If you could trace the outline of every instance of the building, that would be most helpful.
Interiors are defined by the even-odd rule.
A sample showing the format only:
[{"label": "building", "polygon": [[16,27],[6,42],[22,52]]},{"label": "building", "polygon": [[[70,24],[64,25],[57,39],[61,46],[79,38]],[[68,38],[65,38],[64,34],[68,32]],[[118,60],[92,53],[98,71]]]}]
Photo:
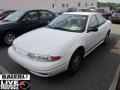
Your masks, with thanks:
[{"label": "building", "polygon": [[0,9],[15,9],[19,10],[26,9],[47,9],[52,11],[57,12],[61,10],[67,9],[68,8],[75,7],[81,9],[87,9],[91,7],[89,6],[97,6],[97,0],[0,0]]}]

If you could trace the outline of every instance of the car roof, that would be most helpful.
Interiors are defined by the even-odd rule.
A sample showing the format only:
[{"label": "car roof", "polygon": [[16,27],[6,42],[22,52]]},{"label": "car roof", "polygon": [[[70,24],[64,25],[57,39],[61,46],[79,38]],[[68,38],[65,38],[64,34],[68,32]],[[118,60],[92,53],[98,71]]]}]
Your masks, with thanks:
[{"label": "car roof", "polygon": [[24,10],[16,10],[19,11],[26,11],[24,12],[33,11],[41,11],[42,10],[49,11],[51,10],[41,9],[26,9]]},{"label": "car roof", "polygon": [[42,9],[29,9],[31,10],[26,9],[24,10],[16,10],[16,12],[26,12],[24,13],[31,11],[38,11],[45,10],[43,11],[48,11],[50,10]]},{"label": "car roof", "polygon": [[89,15],[100,14],[96,12],[66,12],[62,14],[69,14],[82,15],[86,15],[91,16]]}]

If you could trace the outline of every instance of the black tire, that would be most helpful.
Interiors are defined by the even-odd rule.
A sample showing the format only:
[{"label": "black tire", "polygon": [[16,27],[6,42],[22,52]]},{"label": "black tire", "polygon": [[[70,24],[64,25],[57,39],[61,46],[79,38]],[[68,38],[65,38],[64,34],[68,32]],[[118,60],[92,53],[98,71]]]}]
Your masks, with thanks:
[{"label": "black tire", "polygon": [[81,62],[83,59],[83,54],[78,50],[76,51],[75,52],[72,56],[70,61],[69,64],[67,72],[70,74],[75,74],[77,71],[78,73],[78,71],[80,67]]},{"label": "black tire", "polygon": [[14,42],[13,41],[16,37],[14,33],[10,31],[6,31],[8,32],[4,32],[1,37],[1,43],[4,45],[10,45]]},{"label": "black tire", "polygon": [[106,36],[103,43],[105,45],[107,45],[109,42],[110,30],[106,35]]}]

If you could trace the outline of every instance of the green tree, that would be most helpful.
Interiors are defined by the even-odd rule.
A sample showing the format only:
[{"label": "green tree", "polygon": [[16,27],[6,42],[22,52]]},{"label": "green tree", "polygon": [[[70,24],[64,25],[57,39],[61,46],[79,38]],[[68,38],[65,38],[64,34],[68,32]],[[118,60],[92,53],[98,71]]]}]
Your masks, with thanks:
[{"label": "green tree", "polygon": [[120,8],[120,3],[115,3],[107,2],[109,3],[98,2],[97,4],[99,9],[99,7],[101,7],[106,6],[111,8],[109,9],[113,9]]}]

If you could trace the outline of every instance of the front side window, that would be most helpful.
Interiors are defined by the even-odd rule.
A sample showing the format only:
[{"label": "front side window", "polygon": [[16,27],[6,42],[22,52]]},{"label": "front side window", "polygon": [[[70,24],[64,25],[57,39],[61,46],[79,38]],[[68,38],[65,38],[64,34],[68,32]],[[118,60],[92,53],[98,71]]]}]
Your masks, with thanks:
[{"label": "front side window", "polygon": [[96,15],[99,25],[101,25],[106,22],[106,19],[101,15]]},{"label": "front side window", "polygon": [[53,28],[57,30],[61,30],[73,32],[83,32],[85,29],[88,17],[87,15],[74,15],[65,14],[61,15],[54,19],[49,25],[50,28]]},{"label": "front side window", "polygon": [[97,26],[98,24],[98,22],[95,15],[91,16],[90,18],[88,27],[91,28],[93,28]]},{"label": "front side window", "polygon": [[36,11],[30,11],[32,12],[28,12],[23,18],[24,21],[35,21],[39,19],[39,17]]}]

